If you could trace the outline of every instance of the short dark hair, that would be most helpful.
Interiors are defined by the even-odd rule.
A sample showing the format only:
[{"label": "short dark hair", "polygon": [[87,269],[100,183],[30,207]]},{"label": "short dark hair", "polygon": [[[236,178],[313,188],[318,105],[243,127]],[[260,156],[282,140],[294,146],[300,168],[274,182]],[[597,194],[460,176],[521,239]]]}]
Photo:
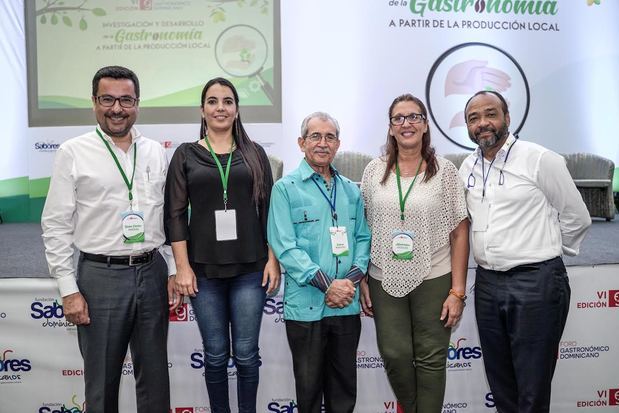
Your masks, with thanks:
[{"label": "short dark hair", "polygon": [[477,96],[479,95],[486,94],[490,94],[494,95],[500,100],[502,109],[504,115],[507,115],[509,112],[508,105],[504,97],[498,92],[490,90],[483,90],[476,92],[474,95],[469,98],[465,105],[464,112],[465,122],[467,121],[466,116],[466,111],[471,100]]},{"label": "short dark hair", "polygon": [[139,81],[137,75],[131,70],[127,68],[120,66],[107,66],[98,70],[95,74],[92,81],[92,96],[97,96],[99,83],[100,79],[104,78],[121,79],[128,79],[133,81],[136,98],[140,98],[140,92]]}]

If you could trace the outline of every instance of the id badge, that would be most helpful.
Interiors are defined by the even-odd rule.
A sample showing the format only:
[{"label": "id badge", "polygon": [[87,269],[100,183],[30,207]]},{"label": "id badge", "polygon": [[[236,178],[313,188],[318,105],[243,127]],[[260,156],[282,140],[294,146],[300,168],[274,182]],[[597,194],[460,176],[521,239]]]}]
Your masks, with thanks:
[{"label": "id badge", "polygon": [[487,230],[488,225],[489,211],[490,207],[490,203],[482,201],[480,205],[478,205],[475,209],[476,214],[472,218],[472,226],[471,230],[476,231],[483,232]]},{"label": "id badge", "polygon": [[122,220],[122,232],[125,245],[126,244],[145,242],[145,235],[144,214],[140,211],[130,211],[126,211],[121,214]]},{"label": "id badge", "polygon": [[221,241],[236,240],[237,238],[236,211],[233,209],[229,209],[225,210],[215,210],[216,234],[216,240]]},{"label": "id badge", "polygon": [[412,232],[406,231],[394,231],[392,234],[392,248],[393,258],[399,260],[411,260],[413,257],[413,241],[416,235]]},{"label": "id badge", "polygon": [[347,231],[346,227],[342,226],[335,227],[329,227],[332,250],[333,255],[338,256],[347,256],[349,253],[349,248],[347,235]]}]

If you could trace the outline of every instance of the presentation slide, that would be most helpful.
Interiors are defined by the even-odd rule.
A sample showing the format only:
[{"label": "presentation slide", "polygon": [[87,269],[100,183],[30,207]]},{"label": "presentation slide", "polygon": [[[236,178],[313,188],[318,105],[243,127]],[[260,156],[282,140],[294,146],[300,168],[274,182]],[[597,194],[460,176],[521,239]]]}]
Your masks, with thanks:
[{"label": "presentation slide", "polygon": [[91,79],[98,68],[109,65],[123,65],[135,71],[141,83],[140,118],[142,123],[195,123],[202,87],[210,78],[221,76],[232,80],[239,92],[245,121],[277,123],[281,121],[280,21],[279,0],[236,0],[232,1],[182,0],[34,0],[25,2],[28,57],[29,126],[83,125],[92,123]]}]

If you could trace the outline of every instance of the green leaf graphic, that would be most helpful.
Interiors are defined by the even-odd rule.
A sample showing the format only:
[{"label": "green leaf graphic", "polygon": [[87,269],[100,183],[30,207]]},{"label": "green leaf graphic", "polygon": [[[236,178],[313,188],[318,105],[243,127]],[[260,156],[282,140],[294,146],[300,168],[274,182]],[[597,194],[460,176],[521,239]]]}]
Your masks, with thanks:
[{"label": "green leaf graphic", "polygon": [[211,15],[212,20],[214,23],[226,21],[226,16],[224,11],[220,9],[212,12]]},{"label": "green leaf graphic", "polygon": [[82,17],[79,22],[79,27],[81,31],[86,31],[88,26],[86,20]]},{"label": "green leaf graphic", "polygon": [[63,18],[62,19],[64,24],[69,27],[72,27],[72,23],[71,19],[67,16],[63,16]]},{"label": "green leaf graphic", "polygon": [[94,8],[92,11],[92,13],[96,16],[105,16],[107,14],[105,10],[101,8]]},{"label": "green leaf graphic", "polygon": [[51,23],[52,25],[56,25],[58,22],[58,18],[56,14],[53,14],[51,18]]},{"label": "green leaf graphic", "polygon": [[46,24],[47,20],[46,16],[44,15],[42,15],[40,19],[40,23],[42,24]]}]

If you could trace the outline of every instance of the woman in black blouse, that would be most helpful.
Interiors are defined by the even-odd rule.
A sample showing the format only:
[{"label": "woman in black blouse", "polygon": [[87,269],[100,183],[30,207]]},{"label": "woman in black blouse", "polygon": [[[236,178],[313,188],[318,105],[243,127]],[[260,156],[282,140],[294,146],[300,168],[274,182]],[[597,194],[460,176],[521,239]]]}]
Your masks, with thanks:
[{"label": "woman in black blouse", "polygon": [[230,412],[227,368],[232,340],[232,352],[237,371],[238,412],[255,412],[260,362],[258,340],[265,295],[278,291],[280,279],[279,265],[266,242],[266,225],[271,188],[273,184],[269,161],[263,148],[250,140],[242,124],[238,109],[239,97],[232,83],[222,78],[215,78],[206,83],[201,96],[202,122],[199,141],[180,145],[171,161],[167,177],[165,196],[165,222],[167,236],[172,246],[177,269],[175,288],[177,295],[190,296],[203,341],[206,384],[212,413]]}]

